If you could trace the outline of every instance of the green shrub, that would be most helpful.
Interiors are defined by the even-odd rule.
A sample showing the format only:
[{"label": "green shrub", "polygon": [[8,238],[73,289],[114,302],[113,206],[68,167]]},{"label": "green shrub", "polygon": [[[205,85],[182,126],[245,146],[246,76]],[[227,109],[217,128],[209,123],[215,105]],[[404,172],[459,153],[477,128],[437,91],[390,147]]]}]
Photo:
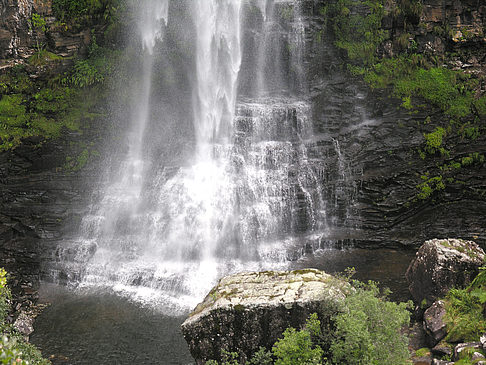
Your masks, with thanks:
[{"label": "green shrub", "polygon": [[422,357],[430,355],[431,353],[429,348],[421,348],[415,351],[415,356],[418,357]]},{"label": "green shrub", "polygon": [[275,365],[291,365],[300,364],[317,365],[321,363],[323,351],[319,346],[314,346],[311,337],[312,336],[320,336],[320,323],[317,318],[317,314],[313,313],[307,321],[304,329],[298,331],[294,328],[288,328],[283,332],[283,337],[276,342],[272,349],[272,351],[276,359]]},{"label": "green shrub", "polygon": [[57,55],[44,49],[40,49],[30,57],[29,57],[28,61],[30,65],[35,66],[41,66],[46,64],[50,62],[51,61],[58,61],[63,59],[63,57]]},{"label": "green shrub", "polygon": [[[384,364],[395,365],[403,365],[409,357],[408,346],[408,338],[400,332],[409,323],[410,317],[408,309],[411,303],[403,303],[397,304],[386,300],[389,291],[380,292],[375,283],[371,282],[364,284],[357,281],[352,281],[353,287],[342,305],[333,304],[321,313],[323,319],[329,319],[330,323],[321,323],[316,313],[312,314],[307,321],[303,329],[288,328],[283,332],[283,337],[276,342],[272,348],[273,358],[271,353],[264,348],[260,348],[249,361],[249,365],[298,365],[302,364],[311,365],[315,364],[380,365]],[[234,365],[238,363],[238,353],[223,352],[223,365]],[[212,365],[218,365],[216,361],[212,360],[205,364]],[[329,354],[329,359],[323,356]]]},{"label": "green shrub", "polygon": [[[235,352],[229,352],[223,349],[221,352],[222,361],[219,365],[239,365],[239,360],[238,362],[239,354]],[[218,365],[218,362],[214,360],[210,360],[204,363],[207,365]]]},{"label": "green shrub", "polygon": [[457,342],[461,341],[466,342],[478,340],[479,336],[483,334],[486,329],[486,321],[483,315],[484,305],[486,301],[485,290],[483,289],[470,290],[464,289],[451,289],[448,294],[445,301],[446,305],[446,311],[445,320],[447,327],[447,335],[446,340],[450,342]]},{"label": "green shrub", "polygon": [[11,299],[11,295],[10,291],[7,286],[7,275],[6,271],[2,268],[0,268],[0,323],[2,324],[0,327],[4,327],[5,320],[7,316],[9,309],[9,300]]},{"label": "green shrub", "polygon": [[438,151],[442,153],[440,154],[445,154],[446,150],[442,147],[443,141],[444,138],[447,134],[445,129],[441,127],[436,127],[436,128],[433,132],[425,134],[424,135],[426,141],[426,145],[425,149],[427,153],[433,154],[437,152]]},{"label": "green shrub", "polygon": [[417,185],[418,192],[417,197],[420,200],[425,200],[429,198],[434,192],[444,190],[445,188],[445,184],[442,176],[438,176],[429,178],[427,174],[421,177],[424,181],[420,184]]},{"label": "green shrub", "polygon": [[355,291],[345,298],[345,309],[343,313],[336,315],[336,338],[331,347],[333,363],[338,364],[360,365],[403,364],[409,356],[408,347],[408,338],[400,333],[401,329],[409,323],[410,315],[408,311],[409,303],[403,303],[397,304],[386,300],[386,293],[381,296],[376,284],[371,282],[366,285],[358,284]]},{"label": "green shrub", "polygon": [[273,363],[272,353],[268,351],[263,347],[260,347],[258,351],[254,354],[248,363],[250,365],[272,365]]},{"label": "green shrub", "polygon": [[61,21],[72,21],[80,23],[85,23],[92,19],[108,19],[116,10],[117,6],[119,6],[120,1],[116,0],[52,0],[52,6],[53,12],[57,19]]}]

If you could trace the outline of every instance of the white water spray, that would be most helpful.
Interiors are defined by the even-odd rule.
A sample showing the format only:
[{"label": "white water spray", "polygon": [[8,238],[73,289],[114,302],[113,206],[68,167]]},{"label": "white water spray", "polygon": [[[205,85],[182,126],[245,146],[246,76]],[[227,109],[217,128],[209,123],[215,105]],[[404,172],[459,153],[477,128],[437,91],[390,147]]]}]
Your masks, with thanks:
[{"label": "white water spray", "polygon": [[[106,189],[101,202],[95,204],[91,214],[84,218],[82,232],[75,248],[65,248],[65,268],[78,266],[81,287],[107,287],[135,299],[164,307],[168,311],[188,310],[199,302],[221,275],[244,270],[281,269],[288,266],[288,250],[299,249],[299,235],[323,229],[325,215],[321,187],[307,155],[305,140],[311,135],[310,108],[305,101],[281,96],[260,98],[268,89],[256,93],[259,98],[237,102],[238,79],[242,63],[243,33],[241,26],[243,0],[196,0],[193,5],[195,79],[193,85],[193,107],[195,142],[195,153],[189,164],[176,170],[169,168],[147,174],[153,164],[145,160],[143,151],[152,104],[158,100],[151,100],[153,72],[157,43],[163,40],[169,15],[169,0],[151,0],[141,3],[139,26],[142,44],[145,50],[140,90],[136,92],[134,114],[129,135],[129,149],[118,176]],[[270,0],[259,0],[263,20],[276,26],[276,19],[268,12]],[[256,66],[256,73],[263,75],[263,66],[258,59],[252,61]],[[272,60],[273,68],[280,68],[283,60]],[[283,5],[290,6],[294,2],[286,0]],[[301,63],[300,56],[290,61]],[[270,39],[264,34],[261,38],[266,42]],[[284,35],[281,40],[294,41]]]}]

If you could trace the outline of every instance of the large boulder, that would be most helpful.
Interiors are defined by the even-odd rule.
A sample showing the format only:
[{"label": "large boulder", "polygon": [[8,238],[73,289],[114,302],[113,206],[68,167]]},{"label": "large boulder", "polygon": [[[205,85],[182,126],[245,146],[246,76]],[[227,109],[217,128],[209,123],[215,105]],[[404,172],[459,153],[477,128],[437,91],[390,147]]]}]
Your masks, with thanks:
[{"label": "large boulder", "polygon": [[457,239],[434,239],[425,242],[418,251],[415,258],[411,263],[406,272],[406,277],[409,284],[409,289],[416,303],[420,303],[422,307],[427,307],[439,298],[445,295],[450,288],[457,287],[463,287],[469,284],[479,272],[479,267],[483,264],[485,252],[474,242]]},{"label": "large boulder", "polygon": [[347,283],[319,270],[308,269],[288,272],[276,271],[242,273],[222,278],[218,284],[195,309],[182,325],[182,332],[197,363],[201,364],[210,359],[221,361],[221,350],[238,352],[244,361],[262,346],[270,349],[286,328],[290,327],[299,328],[304,324],[309,315],[315,312],[332,314],[343,300],[349,287]]}]

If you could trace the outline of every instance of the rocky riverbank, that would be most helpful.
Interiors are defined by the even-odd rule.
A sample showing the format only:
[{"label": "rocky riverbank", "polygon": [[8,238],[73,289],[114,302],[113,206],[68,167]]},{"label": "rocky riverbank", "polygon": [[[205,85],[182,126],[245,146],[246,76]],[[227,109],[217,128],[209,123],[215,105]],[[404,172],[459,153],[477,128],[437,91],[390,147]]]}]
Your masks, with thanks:
[{"label": "rocky riverbank", "polygon": [[[300,329],[303,336],[310,325],[306,320],[313,313],[317,313],[314,319],[322,325],[320,337],[332,338],[330,346],[315,337],[307,351],[325,351],[321,355],[332,361],[338,361],[334,351],[345,344],[337,344],[345,333],[341,332],[344,316],[358,326],[360,315],[369,316],[363,327],[352,333],[355,349],[378,352],[378,345],[366,337],[368,332],[376,331],[381,325],[377,322],[397,320],[398,312],[388,319],[385,307],[393,305],[388,302],[375,317],[370,316],[373,311],[370,300],[362,290],[362,284],[335,277],[314,269],[283,272],[242,273],[223,278],[194,310],[182,325],[182,331],[192,354],[198,364],[203,364],[211,360],[222,361],[230,356],[236,362],[254,364],[253,359],[266,353],[268,364],[281,355],[279,346],[290,338],[289,327]],[[485,340],[482,336],[486,322],[483,311],[485,287],[479,273],[484,261],[485,253],[475,242],[456,239],[434,239],[424,243],[418,251],[406,274],[415,303],[414,320],[407,331],[410,354],[414,364],[451,364],[461,359],[484,361]],[[300,350],[288,350],[287,356],[305,356],[302,342]],[[361,295],[358,301],[364,305],[360,310],[350,306],[355,295]],[[392,345],[390,337],[398,336],[400,327],[395,327],[396,334],[388,333],[386,339],[389,352]],[[374,305],[386,303],[386,298],[378,296]],[[390,363],[380,354],[375,363]],[[459,296],[464,300],[468,296],[469,304],[460,304]],[[356,350],[352,356],[367,356]],[[313,359],[315,364],[321,363],[321,359]],[[461,305],[466,307],[466,312],[461,312]],[[474,317],[478,309],[479,317]],[[362,341],[371,341],[367,345]]]}]

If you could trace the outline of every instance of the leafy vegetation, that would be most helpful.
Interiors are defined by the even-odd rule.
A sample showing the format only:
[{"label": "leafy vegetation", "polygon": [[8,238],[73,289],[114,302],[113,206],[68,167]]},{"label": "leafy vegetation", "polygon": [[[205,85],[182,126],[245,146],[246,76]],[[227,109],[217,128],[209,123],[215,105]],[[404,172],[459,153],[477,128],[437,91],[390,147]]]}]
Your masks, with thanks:
[{"label": "leafy vegetation", "polygon": [[[351,61],[357,64],[371,65],[375,63],[377,59],[376,50],[379,44],[388,38],[388,33],[381,28],[381,22],[385,12],[383,4],[379,1],[373,0],[364,0],[360,1],[352,0],[338,0],[336,4],[329,4],[321,9],[321,14],[325,15],[327,19],[332,19],[332,28],[336,37],[336,46],[344,50]],[[368,14],[364,16],[357,12],[353,11],[353,7],[355,8],[361,6],[366,6],[371,10]]]},{"label": "leafy vegetation", "polygon": [[[25,81],[26,87],[18,85],[15,75],[2,75],[0,80],[4,83],[6,92],[0,100],[0,150],[5,150],[15,148],[27,137],[41,137],[41,141],[59,137],[63,129],[72,130],[80,130],[81,121],[94,115],[90,111],[96,101],[92,93],[58,84],[46,85],[37,92],[31,83]],[[21,93],[15,93],[16,89],[20,89]],[[9,80],[13,80],[10,84]]]},{"label": "leafy vegetation", "polygon": [[275,361],[275,365],[285,365],[302,364],[317,365],[322,363],[323,350],[319,346],[315,346],[312,341],[311,336],[318,337],[321,333],[320,322],[317,317],[317,313],[313,313],[307,321],[305,327],[299,331],[293,328],[289,328],[284,331],[283,337],[276,342],[272,349],[272,351],[276,359]]},{"label": "leafy vegetation", "polygon": [[12,325],[8,324],[6,321],[7,315],[10,310],[11,293],[7,286],[7,272],[2,268],[0,268],[0,329],[2,333],[0,344],[0,363],[5,364],[11,364],[28,365],[30,364],[45,365],[51,364],[48,360],[42,358],[40,351],[32,345],[24,341],[22,335],[15,330]]},{"label": "leafy vegetation", "polygon": [[[87,59],[78,59],[70,72],[47,81],[31,79],[27,69],[22,66],[14,68],[9,72],[0,76],[0,87],[3,95],[0,100],[0,151],[16,148],[25,138],[34,137],[41,143],[46,140],[59,137],[64,130],[76,131],[80,132],[86,122],[102,115],[100,106],[103,102],[107,86],[105,82],[115,70],[114,66],[121,52],[98,46],[93,33]],[[53,59],[59,57],[43,49],[38,53],[34,54],[29,61],[30,65],[39,66],[47,59]]]},{"label": "leafy vegetation", "polygon": [[385,300],[389,292],[381,293],[375,283],[364,284],[354,281],[355,291],[346,297],[344,311],[336,317],[336,339],[331,347],[332,359],[334,364],[403,364],[409,356],[408,347],[408,338],[399,331],[410,322],[410,315],[408,311],[409,303],[396,303]]},{"label": "leafy vegetation", "polygon": [[418,199],[423,200],[428,199],[434,192],[444,190],[445,186],[442,176],[436,176],[431,178],[427,175],[423,175],[422,178],[423,182],[417,186],[419,191],[417,195]]},{"label": "leafy vegetation", "polygon": [[[420,23],[423,3],[419,0],[399,0],[391,2],[386,0],[339,0],[332,4],[328,4],[322,7],[321,11],[328,28],[334,34],[336,47],[342,49],[348,64],[347,69],[354,75],[360,77],[373,89],[386,89],[390,91],[389,95],[402,100],[402,107],[408,110],[412,115],[431,106],[441,110],[447,118],[427,117],[424,123],[416,128],[423,128],[424,145],[416,150],[421,159],[431,158],[448,160],[455,154],[456,136],[473,141],[478,140],[483,132],[486,115],[486,96],[480,93],[481,77],[461,70],[453,70],[445,67],[449,61],[454,60],[457,55],[447,53],[440,55],[420,53],[414,35],[421,26],[425,31],[425,25]],[[427,176],[416,185],[418,192],[409,202],[416,202],[433,198],[434,193],[445,189],[448,182],[459,182],[459,170],[465,167],[478,168],[481,160],[455,156],[453,161],[439,165],[441,172],[425,171],[418,175]],[[382,24],[385,17],[404,24],[402,29],[395,28],[393,37],[384,30]],[[448,26],[440,27],[436,26],[432,32],[441,37],[451,37],[454,32]],[[385,52],[385,44],[392,45],[394,52]]]},{"label": "leafy vegetation", "polygon": [[422,357],[430,355],[431,353],[429,348],[421,348],[415,351],[415,356],[418,357]]},{"label": "leafy vegetation", "polygon": [[446,311],[445,320],[447,327],[447,335],[446,340],[450,342],[460,342],[477,341],[482,334],[486,331],[486,320],[484,314],[486,307],[486,268],[482,268],[481,271],[468,288],[464,289],[451,289],[448,294],[445,300],[446,306]]},{"label": "leafy vegetation", "polygon": [[72,22],[84,24],[93,22],[94,20],[101,19],[107,20],[113,17],[113,16],[117,11],[119,6],[121,6],[121,1],[117,0],[52,0],[52,6],[53,12],[57,19],[64,22]]}]

